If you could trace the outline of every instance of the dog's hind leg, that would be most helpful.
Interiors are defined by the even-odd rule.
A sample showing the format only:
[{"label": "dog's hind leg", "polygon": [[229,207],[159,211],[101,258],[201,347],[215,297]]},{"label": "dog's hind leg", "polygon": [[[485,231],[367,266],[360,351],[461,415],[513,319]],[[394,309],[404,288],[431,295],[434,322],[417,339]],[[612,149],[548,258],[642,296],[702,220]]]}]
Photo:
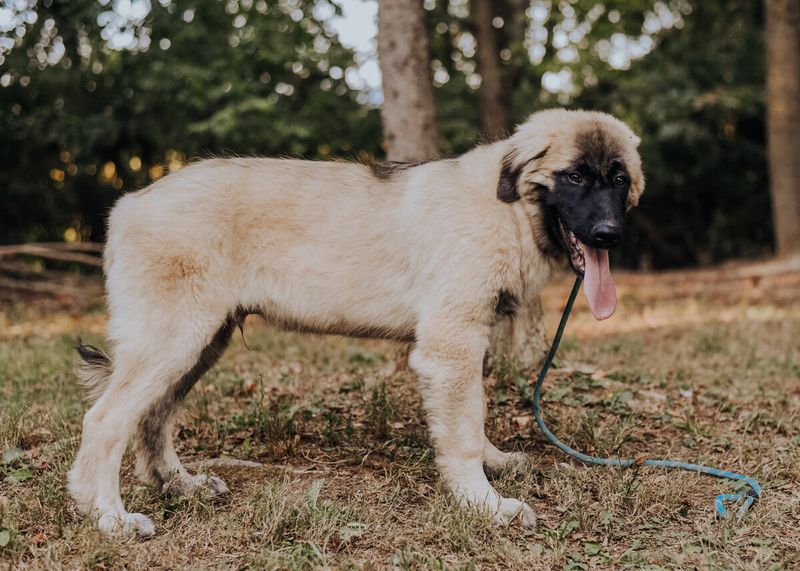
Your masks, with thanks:
[{"label": "dog's hind leg", "polygon": [[224,482],[217,477],[202,475],[191,475],[183,466],[175,450],[173,440],[174,427],[180,405],[195,383],[210,369],[223,353],[229,342],[237,321],[230,315],[218,330],[208,345],[203,349],[194,365],[181,376],[172,386],[163,399],[152,404],[140,421],[134,435],[134,446],[136,454],[136,471],[141,479],[164,492],[172,494],[187,494],[196,489],[201,489],[210,496],[214,496],[227,493],[228,489]]},{"label": "dog's hind leg", "polygon": [[81,446],[74,464],[69,474],[69,489],[82,512],[98,517],[98,527],[106,533],[135,532],[142,536],[154,534],[153,522],[143,514],[128,513],[124,508],[120,495],[119,473],[122,457],[128,442],[134,431],[148,425],[148,414],[159,415],[163,407],[171,412],[176,397],[186,393],[191,386],[180,387],[180,380],[187,378],[187,371],[205,371],[204,367],[195,368],[199,359],[210,352],[217,354],[219,350],[202,349],[229,335],[233,325],[221,317],[213,326],[208,319],[187,320],[183,327],[165,323],[156,328],[151,320],[149,331],[143,320],[131,320],[124,324],[131,340],[117,344],[115,352],[115,360],[107,388],[85,416]]}]

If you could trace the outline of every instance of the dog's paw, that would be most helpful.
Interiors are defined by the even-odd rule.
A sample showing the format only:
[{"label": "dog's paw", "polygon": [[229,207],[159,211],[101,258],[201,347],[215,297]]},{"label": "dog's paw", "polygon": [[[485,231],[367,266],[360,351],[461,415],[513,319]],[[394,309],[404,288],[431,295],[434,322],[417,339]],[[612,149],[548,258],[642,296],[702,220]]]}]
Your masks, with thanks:
[{"label": "dog's paw", "polygon": [[223,480],[217,477],[198,474],[198,475],[183,477],[169,482],[164,485],[163,493],[170,495],[190,495],[194,493],[199,493],[205,497],[212,498],[226,494],[230,491]]},{"label": "dog's paw", "polygon": [[492,516],[494,521],[500,525],[507,526],[518,519],[522,527],[532,529],[536,527],[537,520],[533,508],[526,503],[514,498],[501,498],[497,509]]},{"label": "dog's paw", "polygon": [[462,506],[475,509],[487,516],[495,523],[506,527],[517,520],[523,528],[534,528],[536,524],[536,517],[533,508],[523,501],[513,498],[504,498],[486,482],[484,477],[485,485],[467,492],[465,487],[455,488],[454,493],[458,501]]},{"label": "dog's paw", "polygon": [[101,516],[98,520],[98,529],[103,533],[110,536],[123,536],[136,535],[141,538],[147,538],[152,537],[155,533],[155,526],[152,520],[146,516],[140,513],[132,513],[124,512],[121,514],[115,514],[107,513]]},{"label": "dog's paw", "polygon": [[484,462],[484,468],[487,475],[491,478],[498,478],[502,473],[518,474],[522,474],[533,470],[534,468],[530,458],[525,454],[521,452],[515,452],[511,453],[500,453],[486,458]]},{"label": "dog's paw", "polygon": [[210,497],[214,497],[223,495],[229,493],[229,489],[223,480],[214,476],[202,476],[206,479],[203,485],[206,494]]}]

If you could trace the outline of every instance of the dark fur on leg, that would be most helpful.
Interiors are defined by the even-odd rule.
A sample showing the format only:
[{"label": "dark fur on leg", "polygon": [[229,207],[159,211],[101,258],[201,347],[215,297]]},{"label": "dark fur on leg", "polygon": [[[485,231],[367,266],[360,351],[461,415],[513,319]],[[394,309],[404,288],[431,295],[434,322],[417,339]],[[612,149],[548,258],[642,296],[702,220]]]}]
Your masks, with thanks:
[{"label": "dark fur on leg", "polygon": [[146,412],[139,424],[139,435],[137,443],[137,453],[144,461],[144,476],[152,483],[164,492],[176,474],[169,473],[170,467],[163,464],[164,446],[167,438],[172,438],[171,434],[166,433],[171,426],[170,420],[176,412],[178,407],[196,383],[216,362],[221,356],[229,343],[234,329],[237,325],[237,316],[230,315],[217,331],[210,342],[202,351],[195,365],[188,371],[173,385],[169,389],[162,399]]}]

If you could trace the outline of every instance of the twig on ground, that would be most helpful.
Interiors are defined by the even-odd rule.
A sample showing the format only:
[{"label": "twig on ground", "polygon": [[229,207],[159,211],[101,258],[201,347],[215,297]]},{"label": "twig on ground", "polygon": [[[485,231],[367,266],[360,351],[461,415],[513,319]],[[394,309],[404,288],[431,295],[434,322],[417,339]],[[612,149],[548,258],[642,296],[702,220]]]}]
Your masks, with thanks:
[{"label": "twig on ground", "polygon": [[207,468],[222,467],[237,467],[261,469],[273,469],[294,474],[303,474],[319,472],[318,468],[314,467],[303,469],[299,469],[288,466],[276,464],[265,464],[253,461],[222,457],[195,461],[187,463],[187,467],[194,470],[202,470]]}]

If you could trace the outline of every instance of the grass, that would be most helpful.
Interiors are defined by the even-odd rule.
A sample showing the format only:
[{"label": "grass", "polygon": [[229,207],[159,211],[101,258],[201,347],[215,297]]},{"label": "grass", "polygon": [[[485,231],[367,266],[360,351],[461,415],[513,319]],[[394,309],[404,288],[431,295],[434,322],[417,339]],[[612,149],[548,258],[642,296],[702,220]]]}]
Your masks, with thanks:
[{"label": "grass", "polygon": [[[249,351],[238,338],[220,363],[190,394],[177,437],[178,453],[190,465],[219,456],[248,460],[248,466],[216,465],[206,469],[224,478],[233,493],[214,502],[198,497],[165,498],[135,480],[130,456],[126,456],[122,474],[123,499],[130,508],[153,516],[158,534],[149,541],[105,539],[78,515],[65,490],[65,474],[76,451],[85,404],[71,374],[73,336],[101,344],[102,314],[70,315],[16,310],[13,331],[0,337],[0,568],[110,568],[398,569],[792,569],[800,567],[800,315],[796,300],[728,294],[720,299],[711,285],[703,298],[660,295],[645,278],[627,277],[621,281],[622,308],[610,323],[596,324],[579,305],[545,392],[544,412],[554,432],[580,450],[600,455],[675,458],[739,470],[756,477],[765,488],[764,498],[743,521],[717,521],[713,514],[713,497],[731,488],[727,483],[697,475],[648,469],[589,468],[570,461],[542,439],[529,412],[529,373],[515,362],[499,360],[486,382],[490,403],[488,434],[501,449],[527,451],[536,468],[527,474],[503,474],[495,483],[503,494],[525,499],[536,509],[540,523],[536,531],[494,527],[481,515],[457,508],[437,480],[412,373],[393,367],[398,349],[391,344],[275,333],[257,324],[248,324],[245,334]],[[545,296],[550,330],[569,287],[560,282]]]}]

